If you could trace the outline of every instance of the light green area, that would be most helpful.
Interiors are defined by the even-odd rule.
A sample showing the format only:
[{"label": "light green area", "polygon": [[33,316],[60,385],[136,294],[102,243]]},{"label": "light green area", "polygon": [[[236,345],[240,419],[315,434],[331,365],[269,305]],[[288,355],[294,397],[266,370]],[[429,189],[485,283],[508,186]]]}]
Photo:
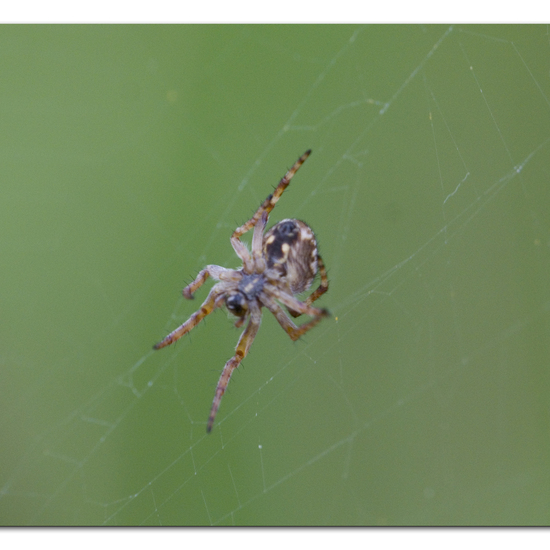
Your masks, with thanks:
[{"label": "light green area", "polygon": [[[6,525],[380,525],[509,525],[550,523],[549,350],[550,266],[550,51],[547,27],[345,26],[4,26],[0,27],[0,124],[1,378],[0,523]],[[313,152],[272,214],[271,223],[289,216],[304,219],[315,229],[330,277],[331,289],[319,302],[334,314],[299,342],[292,343],[268,312],[248,358],[234,375],[210,436],[205,426],[218,375],[240,335],[220,310],[177,345],[153,353],[151,346],[190,315],[208,292],[202,288],[193,304],[182,299],[179,291],[207,264],[239,265],[228,241],[233,228],[247,219],[297,157],[310,147]]]}]

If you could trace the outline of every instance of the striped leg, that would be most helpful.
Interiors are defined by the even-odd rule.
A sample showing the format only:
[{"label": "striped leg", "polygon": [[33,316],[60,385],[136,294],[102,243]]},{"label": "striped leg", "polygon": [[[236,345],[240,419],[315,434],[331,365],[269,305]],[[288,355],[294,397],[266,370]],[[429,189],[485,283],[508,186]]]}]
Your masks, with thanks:
[{"label": "striped leg", "polygon": [[325,310],[321,310],[322,314],[313,318],[312,320],[298,327],[292,321],[285,313],[281,307],[275,302],[268,298],[263,300],[263,303],[275,317],[281,326],[293,341],[297,340],[304,334],[320,322],[325,315]]},{"label": "striped leg", "polygon": [[255,226],[258,221],[261,217],[264,211],[268,214],[270,213],[288,186],[292,178],[311,153],[310,149],[303,154],[287,172],[283,178],[281,179],[274,192],[268,196],[250,220],[235,230],[232,236],[232,239],[238,239],[245,233]]},{"label": "striped leg", "polygon": [[261,320],[261,311],[255,307],[253,312],[252,310],[250,320],[246,328],[240,338],[237,345],[235,355],[225,365],[223,369],[217,385],[207,425],[207,432],[211,431],[214,423],[215,417],[220,405],[221,400],[225,392],[233,371],[236,369],[247,354],[252,343],[258,331]]},{"label": "striped leg", "polygon": [[209,276],[218,281],[222,280],[225,281],[236,281],[240,280],[240,274],[234,270],[215,265],[208,265],[206,268],[199,272],[199,273],[193,282],[186,286],[182,291],[183,296],[187,299],[194,299],[193,295],[196,291],[196,290],[202,286]]},{"label": "striped leg", "polygon": [[201,287],[210,275],[208,268],[201,270],[194,281],[185,287],[182,291],[183,296],[187,299],[193,299],[194,297],[193,295],[196,290]]},{"label": "striped leg", "polygon": [[208,296],[197,312],[193,313],[189,319],[179,327],[166,336],[163,340],[154,345],[154,349],[159,349],[171,344],[193,329],[201,320],[223,304],[224,291],[216,285],[211,290]]},{"label": "striped leg", "polygon": [[[325,266],[321,256],[317,256],[318,269],[320,274],[321,280],[319,287],[303,302],[308,306],[309,306],[326,292],[328,291],[329,284]],[[294,318],[298,317],[302,314],[291,309],[290,308],[289,312]]]}]

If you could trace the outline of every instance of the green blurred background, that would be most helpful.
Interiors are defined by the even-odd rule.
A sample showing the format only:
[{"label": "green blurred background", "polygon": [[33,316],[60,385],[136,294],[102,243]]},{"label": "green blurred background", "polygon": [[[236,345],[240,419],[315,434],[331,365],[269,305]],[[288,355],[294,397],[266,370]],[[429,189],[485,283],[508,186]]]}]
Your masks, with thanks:
[{"label": "green blurred background", "polygon": [[[1,365],[0,523],[6,525],[411,525],[548,524],[550,519],[549,357],[550,165],[550,50],[546,26],[108,26],[0,26],[0,133]],[[270,222],[291,216],[305,219],[316,231],[332,286],[320,302],[334,314],[298,343],[292,343],[268,313],[247,360],[234,375],[211,434],[205,435],[205,424],[219,373],[240,335],[221,310],[176,345],[153,353],[151,346],[190,315],[208,291],[202,288],[193,304],[182,299],[180,291],[205,264],[239,265],[228,241],[232,230],[249,217],[292,163],[309,147],[314,151],[275,210]]]}]

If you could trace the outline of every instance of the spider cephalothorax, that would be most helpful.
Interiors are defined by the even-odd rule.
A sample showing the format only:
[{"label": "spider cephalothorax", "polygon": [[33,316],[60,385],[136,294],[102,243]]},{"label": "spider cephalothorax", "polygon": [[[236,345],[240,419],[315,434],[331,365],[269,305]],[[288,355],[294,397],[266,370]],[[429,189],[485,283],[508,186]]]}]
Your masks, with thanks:
[{"label": "spider cephalothorax", "polygon": [[[247,319],[250,319],[238,342],[235,354],[225,365],[217,386],[206,430],[211,431],[219,405],[233,371],[247,354],[260,326],[262,307],[266,307],[274,316],[292,340],[296,340],[329,314],[327,310],[312,307],[312,303],[328,290],[328,281],[324,264],[318,252],[314,234],[310,227],[302,221],[294,219],[285,219],[275,225],[264,236],[269,214],[289,184],[293,176],[310,154],[308,149],[280,181],[273,194],[269,195],[249,221],[235,230],[231,238],[231,243],[236,253],[243,262],[242,269],[234,270],[211,264],[201,271],[193,282],[183,289],[183,297],[192,300],[194,292],[210,277],[218,281],[198,311],[179,327],[153,347],[157,349],[167,346],[186,334],[215,309],[225,304],[226,308],[237,317],[236,326],[241,327]],[[321,279],[319,287],[303,302],[294,297],[310,287],[318,271]],[[284,305],[293,318],[305,314],[314,318],[310,321],[297,327],[278,304]],[[251,253],[239,238],[245,233],[253,228],[252,248]]]}]

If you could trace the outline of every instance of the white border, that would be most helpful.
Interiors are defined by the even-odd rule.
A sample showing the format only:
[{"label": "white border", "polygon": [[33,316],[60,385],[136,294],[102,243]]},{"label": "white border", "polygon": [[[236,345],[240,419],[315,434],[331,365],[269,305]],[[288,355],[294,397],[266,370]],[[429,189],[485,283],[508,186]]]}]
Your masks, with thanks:
[{"label": "white border", "polygon": [[158,0],[154,2],[130,2],[126,0],[97,0],[93,2],[60,2],[56,0],[44,2],[22,0],[4,4],[0,18],[1,23],[189,23],[381,23],[393,22],[420,23],[461,23],[482,22],[509,23],[528,22],[550,22],[550,3],[539,0],[525,0],[521,2],[505,2],[462,0],[458,2],[410,1],[379,2],[359,0],[340,0],[336,2],[300,2],[285,0],[266,2],[214,0],[207,1],[173,0]]}]

